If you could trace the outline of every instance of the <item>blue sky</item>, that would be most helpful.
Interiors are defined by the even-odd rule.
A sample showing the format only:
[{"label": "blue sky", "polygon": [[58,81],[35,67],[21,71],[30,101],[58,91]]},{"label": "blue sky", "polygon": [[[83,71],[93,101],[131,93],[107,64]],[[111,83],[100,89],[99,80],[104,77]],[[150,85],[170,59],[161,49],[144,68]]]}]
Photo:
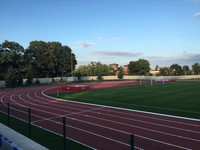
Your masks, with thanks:
[{"label": "blue sky", "polygon": [[6,40],[18,42],[26,49],[32,40],[54,41],[58,41],[65,45],[70,46],[77,58],[78,66],[87,64],[93,61],[99,61],[106,64],[117,63],[120,65],[126,65],[131,61],[135,61],[139,59],[148,59],[152,67],[158,65],[162,67],[171,65],[175,63],[182,65],[191,65],[195,63],[200,63],[200,0],[0,0],[0,43]]}]

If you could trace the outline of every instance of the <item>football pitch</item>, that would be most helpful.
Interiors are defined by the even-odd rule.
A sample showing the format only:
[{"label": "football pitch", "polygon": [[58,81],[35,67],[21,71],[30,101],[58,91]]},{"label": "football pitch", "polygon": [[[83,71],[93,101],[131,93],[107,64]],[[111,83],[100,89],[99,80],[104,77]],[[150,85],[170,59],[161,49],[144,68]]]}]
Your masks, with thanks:
[{"label": "football pitch", "polygon": [[200,81],[178,81],[173,83],[157,84],[153,85],[147,84],[149,85],[143,85],[112,88],[108,88],[95,90],[91,90],[78,92],[69,92],[57,95],[57,97],[63,99],[76,101],[95,104],[117,107],[136,110],[151,112],[178,116],[192,118],[200,119]]}]

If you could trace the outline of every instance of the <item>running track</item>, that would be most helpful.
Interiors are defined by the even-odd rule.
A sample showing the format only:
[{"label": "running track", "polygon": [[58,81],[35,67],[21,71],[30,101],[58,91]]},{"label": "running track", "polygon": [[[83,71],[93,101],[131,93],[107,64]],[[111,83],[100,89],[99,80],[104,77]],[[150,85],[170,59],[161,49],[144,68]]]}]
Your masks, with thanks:
[{"label": "running track", "polygon": [[130,150],[130,134],[134,132],[135,138],[135,149],[140,149],[177,150],[200,150],[200,120],[195,120],[159,115],[136,111],[106,107],[96,105],[92,105],[59,100],[46,96],[46,94],[55,93],[58,86],[41,86],[43,87],[9,90],[0,90],[0,111],[6,111],[6,107],[2,107],[2,104],[6,106],[9,101],[12,110],[10,114],[22,119],[27,120],[27,108],[31,108],[32,116],[32,124],[49,130],[55,133],[62,135],[62,117],[66,117],[67,129],[66,133],[68,137],[89,146],[90,147],[96,149],[103,149],[108,150],[112,149],[119,150]]}]

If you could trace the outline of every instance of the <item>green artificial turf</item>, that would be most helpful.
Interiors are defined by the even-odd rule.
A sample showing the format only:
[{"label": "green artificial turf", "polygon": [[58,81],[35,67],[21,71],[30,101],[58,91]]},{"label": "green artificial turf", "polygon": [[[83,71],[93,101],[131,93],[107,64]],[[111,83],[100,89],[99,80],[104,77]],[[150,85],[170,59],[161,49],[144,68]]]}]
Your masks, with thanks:
[{"label": "green artificial turf", "polygon": [[104,105],[124,108],[141,110],[172,115],[187,117],[200,119],[200,81],[179,81],[179,82],[151,85],[133,86],[113,88],[102,89],[77,92],[70,92],[58,95],[57,97],[64,99],[69,100],[84,102]]}]

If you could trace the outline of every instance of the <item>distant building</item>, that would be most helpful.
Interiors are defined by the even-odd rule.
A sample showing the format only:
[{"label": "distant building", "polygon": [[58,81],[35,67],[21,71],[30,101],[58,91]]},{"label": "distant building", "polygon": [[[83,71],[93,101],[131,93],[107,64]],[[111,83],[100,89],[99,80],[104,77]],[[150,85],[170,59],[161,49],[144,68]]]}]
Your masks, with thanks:
[{"label": "distant building", "polygon": [[128,65],[124,65],[123,67],[124,71],[124,75],[128,75],[129,74]]},{"label": "distant building", "polygon": [[114,63],[109,65],[111,67],[116,71],[118,71],[118,68],[119,64],[117,64]]},{"label": "distant building", "polygon": [[149,73],[154,76],[161,74],[160,73],[160,66],[159,68],[158,64],[154,70],[152,68]]},{"label": "distant building", "polygon": [[119,65],[119,64],[112,63],[114,64],[109,64],[110,67],[114,69],[113,70],[111,73],[117,75],[118,71],[119,67],[118,69]]}]

